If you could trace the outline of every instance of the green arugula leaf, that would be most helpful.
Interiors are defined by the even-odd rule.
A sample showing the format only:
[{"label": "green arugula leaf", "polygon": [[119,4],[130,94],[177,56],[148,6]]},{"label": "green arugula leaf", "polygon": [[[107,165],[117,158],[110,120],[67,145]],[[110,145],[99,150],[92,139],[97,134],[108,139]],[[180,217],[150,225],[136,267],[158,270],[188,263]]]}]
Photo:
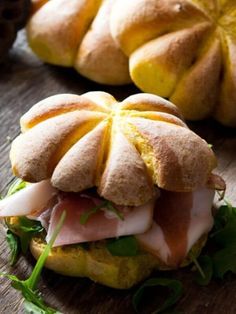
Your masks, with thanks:
[{"label": "green arugula leaf", "polygon": [[211,238],[213,238],[214,242],[223,247],[226,246],[236,245],[236,208],[231,206],[221,206],[218,211],[215,218],[215,229],[213,233],[211,234]]},{"label": "green arugula leaf", "polygon": [[24,254],[27,252],[31,239],[38,233],[42,232],[44,229],[39,221],[31,220],[25,217],[19,217],[19,223],[17,226],[17,231],[19,232],[19,236],[21,245],[21,249]]},{"label": "green arugula leaf", "polygon": [[81,214],[80,219],[80,224],[85,225],[90,217],[94,214],[98,212],[100,209],[106,205],[106,202],[102,202],[100,205],[96,206],[89,210]]},{"label": "green arugula leaf", "polygon": [[[25,282],[18,279],[15,275],[11,275],[2,273],[0,273],[0,277],[4,277],[7,278],[12,281],[12,287],[21,292],[25,300],[24,301],[24,307],[26,301],[26,306],[30,307],[29,306],[30,303],[35,305],[35,307],[40,309],[42,311],[38,313],[42,313],[49,314],[58,313],[57,311],[45,305],[45,304],[39,293],[36,291],[34,291],[25,286]],[[31,313],[33,312],[28,312]]]},{"label": "green arugula leaf", "polygon": [[[211,258],[207,255],[203,255],[198,258],[198,262],[202,272],[198,272],[196,276],[195,277],[195,282],[200,285],[203,286],[207,286],[210,282],[212,278],[213,274],[213,263]],[[204,276],[202,275],[203,273],[204,275]]]},{"label": "green arugula leaf", "polygon": [[218,231],[225,227],[225,226],[233,216],[234,219],[236,216],[236,208],[235,208],[228,202],[224,200],[227,204],[226,205],[222,205],[217,211],[214,217],[214,234],[217,230]]},{"label": "green arugula leaf", "polygon": [[42,231],[44,229],[39,221],[31,220],[23,216],[21,217],[19,217],[19,223],[18,230],[27,233],[38,233]]},{"label": "green arugula leaf", "polygon": [[26,314],[49,314],[53,313],[57,314],[61,313],[53,309],[47,307],[46,309],[42,309],[42,307],[39,307],[33,303],[28,301],[24,301],[24,309]]},{"label": "green arugula leaf", "polygon": [[39,221],[31,220],[25,217],[18,217],[18,222],[13,226],[11,225],[6,221],[8,228],[11,232],[16,234],[16,232],[19,239],[21,248],[21,249],[24,254],[27,252],[29,245],[30,242],[33,236],[34,236],[38,233],[42,232],[44,229]]},{"label": "green arugula leaf", "polygon": [[134,256],[138,255],[139,251],[139,249],[138,242],[134,236],[125,236],[117,239],[111,239],[107,241],[106,246],[106,247],[110,253],[114,256]]},{"label": "green arugula leaf", "polygon": [[206,276],[203,270],[198,262],[198,261],[194,255],[190,252],[189,255],[191,258],[191,259],[199,273],[202,278],[205,279],[206,277]]},{"label": "green arugula leaf", "polygon": [[228,272],[236,273],[236,208],[231,205],[228,201],[224,200],[226,205],[220,207],[217,212],[215,216],[215,220],[214,229],[210,236],[211,240],[216,247],[212,257],[213,267],[214,276],[223,279],[224,275]]},{"label": "green arugula leaf", "polygon": [[229,218],[229,215],[228,206],[226,206],[224,205],[219,208],[215,214],[214,219],[214,226],[213,231],[212,231],[210,236],[212,237],[220,230],[224,227],[227,222]]},{"label": "green arugula leaf", "polygon": [[158,289],[163,288],[167,288],[170,290],[170,294],[166,300],[153,314],[162,313],[166,310],[172,307],[179,300],[183,293],[183,286],[181,282],[177,280],[170,279],[164,278],[154,278],[147,280],[137,291],[134,295],[132,300],[134,308],[138,314],[140,305],[145,296],[145,293],[153,289],[158,287]]},{"label": "green arugula leaf", "polygon": [[57,311],[47,306],[44,302],[42,298],[36,289],[43,267],[57,236],[61,229],[65,219],[66,213],[65,210],[61,216],[59,222],[54,231],[52,237],[39,258],[30,276],[27,280],[19,280],[16,276],[3,273],[0,273],[0,277],[6,277],[12,281],[12,286],[16,289],[20,291],[26,302],[25,306],[29,309],[30,306],[34,305],[34,310],[39,312],[34,313],[43,313],[48,314],[58,313]]},{"label": "green arugula leaf", "polygon": [[224,275],[228,272],[230,271],[235,274],[236,274],[236,245],[232,245],[234,246],[228,246],[218,251],[213,255],[213,259],[214,273],[216,277],[223,279]]},{"label": "green arugula leaf", "polygon": [[16,235],[12,232],[9,230],[7,230],[6,238],[11,252],[10,259],[10,265],[13,266],[14,266],[17,261],[20,251],[19,239],[17,235]]},{"label": "green arugula leaf", "polygon": [[80,219],[80,224],[85,225],[90,217],[94,214],[96,213],[103,208],[105,208],[110,211],[115,213],[119,219],[124,220],[123,214],[114,207],[111,202],[107,201],[102,202],[101,204],[96,206],[85,212],[81,214]]},{"label": "green arugula leaf", "polygon": [[49,242],[46,246],[43,252],[39,258],[30,277],[25,281],[25,283],[30,289],[34,290],[35,288],[38,283],[43,267],[48,256],[54,243],[56,238],[60,231],[64,222],[66,216],[66,212],[64,210],[59,221],[55,229]]},{"label": "green arugula leaf", "polygon": [[24,181],[21,179],[16,179],[11,185],[8,190],[6,197],[7,197],[15,193],[24,188],[25,188],[28,183]]},{"label": "green arugula leaf", "polygon": [[44,302],[38,291],[35,291],[25,286],[25,281],[15,280],[12,282],[12,286],[17,290],[21,291],[22,295],[24,298],[24,308],[25,306],[25,301],[26,303],[26,307],[29,307],[29,304],[33,304],[34,306],[42,311],[42,313],[52,314],[57,312],[57,311],[47,306]]},{"label": "green arugula leaf", "polygon": [[106,208],[110,211],[116,214],[117,216],[120,220],[124,220],[124,218],[123,213],[122,213],[117,209],[113,206],[111,202],[107,201]]},{"label": "green arugula leaf", "polygon": [[26,234],[22,234],[19,238],[20,240],[20,244],[21,250],[23,254],[26,254],[29,248],[30,242],[32,238],[33,235]]}]

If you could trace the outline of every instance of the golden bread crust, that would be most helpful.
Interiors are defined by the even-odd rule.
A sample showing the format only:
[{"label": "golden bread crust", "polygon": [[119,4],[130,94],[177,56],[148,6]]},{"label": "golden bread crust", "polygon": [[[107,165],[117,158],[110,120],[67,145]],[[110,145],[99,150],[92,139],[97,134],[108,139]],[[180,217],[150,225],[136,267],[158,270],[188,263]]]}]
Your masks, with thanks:
[{"label": "golden bread crust", "polygon": [[77,52],[77,48],[87,30],[88,30],[91,19],[93,19],[97,12],[101,1],[99,0],[72,0],[68,2],[67,0],[58,0],[54,1],[49,1],[38,10],[31,18],[27,26],[28,39],[31,47],[41,59],[53,64],[59,64],[63,66],[72,66]]},{"label": "golden bread crust", "polygon": [[163,97],[167,97],[179,107],[185,118],[193,120],[203,119],[212,115],[223,124],[234,127],[236,126],[236,75],[236,21],[235,17],[236,11],[236,1],[228,0],[224,1],[204,0],[140,0],[132,1],[120,0],[114,4],[111,15],[111,32],[114,39],[129,58],[130,75],[135,84],[143,91],[157,94]]},{"label": "golden bread crust", "polygon": [[111,85],[120,85],[132,82],[129,75],[128,63],[128,59],[120,49],[112,37],[110,32],[109,21],[110,14],[114,1],[112,0],[106,0],[94,19],[89,30],[85,35],[79,47],[74,65],[77,71],[84,76],[90,79],[104,84],[108,83]]},{"label": "golden bread crust", "polygon": [[206,142],[187,128],[173,104],[157,96],[146,94],[134,95],[119,103],[109,94],[102,92],[91,92],[80,96],[63,94],[50,97],[33,106],[21,119],[21,127],[24,132],[13,141],[10,156],[14,174],[29,182],[35,182],[51,178],[52,185],[63,191],[79,192],[96,185],[101,196],[117,204],[135,206],[142,205],[154,196],[154,186],[156,185],[167,190],[182,191],[190,191],[206,184],[211,172],[216,165],[216,160],[212,151]]},{"label": "golden bread crust", "polygon": [[[77,277],[87,277],[94,281],[113,288],[120,289],[128,289],[146,278],[155,270],[166,270],[171,269],[165,265],[157,258],[148,253],[142,252],[139,255],[131,257],[126,257],[112,256],[107,250],[103,241],[99,241],[91,244],[86,249],[80,245],[76,245],[53,248],[50,253],[46,261],[45,267],[63,275]],[[192,256],[197,257],[200,253],[206,241],[206,236],[204,235],[193,247],[190,253],[186,258],[180,267],[186,266],[192,262]],[[40,237],[31,239],[30,248],[31,252],[37,260],[45,247],[46,244]]]},{"label": "golden bread crust", "polygon": [[36,104],[27,112],[23,115],[20,121],[21,128],[22,134],[26,131],[39,123],[47,119],[55,117],[65,113],[72,112],[78,110],[94,111],[98,112],[105,113],[109,112],[109,108],[107,108],[104,104],[99,104],[86,98],[82,96],[71,94],[58,94],[60,95],[55,95],[44,99]]},{"label": "golden bread crust", "polygon": [[128,59],[121,50],[110,35],[109,21],[110,11],[113,4],[114,0],[108,0],[104,1],[98,0],[61,0],[54,0],[34,6],[34,10],[38,10],[32,16],[27,25],[27,32],[29,44],[34,52],[44,61],[53,64],[64,66],[73,66],[84,76],[100,83],[116,85],[130,83],[130,78],[128,68]]},{"label": "golden bread crust", "polygon": [[90,79],[100,83],[115,85],[126,84],[132,80],[142,91],[156,94],[169,99],[178,106],[186,119],[195,120],[204,119],[210,116],[214,116],[216,120],[228,126],[236,127],[236,18],[236,2],[232,0],[219,1],[211,0],[138,0],[133,1],[121,0],[70,0],[56,0],[52,1],[42,0],[34,0],[33,7],[34,13],[28,23],[27,30],[29,43],[34,52],[43,60],[50,63],[66,66],[74,66],[78,72]]},{"label": "golden bread crust", "polygon": [[145,203],[154,196],[154,186],[151,178],[149,178],[146,166],[135,147],[125,136],[120,130],[114,130],[112,136],[112,140],[109,148],[109,152],[104,171],[102,175],[100,183],[98,187],[98,193],[106,199],[111,200],[115,194],[116,196],[116,203],[126,205],[132,204],[137,206]]},{"label": "golden bread crust", "polygon": [[[121,46],[123,51],[128,55],[148,41],[154,39],[159,36],[175,30],[191,27],[196,22],[200,23],[205,21],[206,16],[188,1],[184,0],[158,0],[160,1],[152,0],[137,0],[128,2],[124,0],[116,1],[113,7],[111,18],[111,32],[114,38]],[[122,8],[126,7],[125,10]]]},{"label": "golden bread crust", "polygon": [[[82,115],[79,111],[74,111],[59,115],[56,116],[56,117],[42,121],[26,132],[19,136],[15,140],[10,153],[10,159],[12,160],[13,172],[24,180],[30,182],[38,182],[51,177],[55,167],[67,150],[84,135],[106,117],[105,115],[99,112],[85,111],[84,110]],[[15,164],[14,160],[17,161]]]},{"label": "golden bread crust", "polygon": [[59,163],[55,168],[51,179],[53,186],[58,187],[60,190],[74,192],[81,191],[85,189],[93,187],[99,175],[98,171],[101,165],[103,152],[106,139],[108,124],[109,123],[105,122],[100,124],[87,134],[72,147],[65,156],[61,159]]},{"label": "golden bread crust", "polygon": [[[137,133],[136,138],[139,136],[146,139],[148,144],[153,150],[153,159],[151,165],[153,176],[153,181],[158,182],[158,186],[166,190],[180,192],[185,192],[195,190],[199,185],[199,181],[206,182],[209,177],[208,169],[212,169],[216,166],[214,157],[207,159],[205,159],[209,152],[209,148],[205,145],[205,141],[195,134],[187,129],[174,124],[171,124],[165,127],[165,122],[161,121],[148,121],[147,119],[137,118],[132,118],[127,121]],[[193,153],[196,149],[198,146],[198,152],[195,156]]]},{"label": "golden bread crust", "polygon": [[[144,253],[138,256],[132,257],[114,257],[107,251],[103,243],[98,243],[91,244],[88,250],[85,249],[81,246],[73,246],[53,248],[46,261],[45,267],[64,275],[76,277],[87,277],[96,282],[118,289],[127,289],[149,276],[157,263],[156,259],[151,256],[151,255]],[[30,247],[31,252],[36,259],[39,257],[46,245],[43,241],[38,238],[34,238],[31,242]]]}]

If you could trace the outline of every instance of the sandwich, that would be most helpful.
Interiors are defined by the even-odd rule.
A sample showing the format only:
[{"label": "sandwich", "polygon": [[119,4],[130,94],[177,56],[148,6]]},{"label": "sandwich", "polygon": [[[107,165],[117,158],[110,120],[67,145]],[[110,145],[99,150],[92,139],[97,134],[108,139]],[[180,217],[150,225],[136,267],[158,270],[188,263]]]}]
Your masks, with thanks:
[{"label": "sandwich", "polygon": [[170,102],[160,97],[144,93],[133,95],[120,102],[106,92],[89,92],[83,95],[61,94],[49,97],[39,102],[23,115],[20,122],[22,133],[13,141],[10,153],[10,158],[14,175],[20,179],[21,183],[16,192],[0,201],[0,217],[4,219],[10,229],[19,236],[23,235],[22,221],[33,222],[40,226],[30,241],[30,250],[37,260],[52,236],[63,210],[67,215],[44,266],[58,273],[69,276],[88,277],[94,281],[118,289],[127,289],[149,276],[153,270],[167,270],[185,266],[200,254],[213,224],[212,206],[215,190],[224,189],[224,182],[212,172],[216,165],[216,159],[210,145],[189,129],[183,121],[177,108]]}]

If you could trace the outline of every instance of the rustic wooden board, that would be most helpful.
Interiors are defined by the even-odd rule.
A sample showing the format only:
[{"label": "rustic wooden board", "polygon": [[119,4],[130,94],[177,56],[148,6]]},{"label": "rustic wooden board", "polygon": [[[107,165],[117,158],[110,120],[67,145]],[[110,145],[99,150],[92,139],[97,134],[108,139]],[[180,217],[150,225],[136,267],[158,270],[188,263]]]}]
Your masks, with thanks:
[{"label": "rustic wooden board", "polygon": [[[19,132],[19,117],[36,102],[48,96],[58,93],[81,93],[91,90],[102,90],[110,92],[120,99],[138,91],[133,85],[119,88],[104,86],[100,86],[80,77],[75,71],[42,64],[30,51],[26,46],[24,33],[22,31],[5,64],[0,66],[0,150],[1,154],[0,161],[0,190],[4,193],[12,178],[8,156],[11,139],[15,138]],[[131,303],[131,297],[135,289],[128,291],[116,291],[91,282],[87,279],[66,278],[45,270],[42,275],[40,288],[46,301],[66,314],[79,313],[83,314],[112,313],[116,314],[125,313],[134,313]],[[191,270],[185,269],[172,274],[182,280],[185,287],[185,294],[179,303],[177,308],[186,314],[219,314],[223,313],[232,314],[236,313],[235,295],[236,291],[236,280],[235,276],[224,282],[213,282],[209,287],[201,288],[194,284]],[[190,123],[190,127],[212,144],[219,160],[217,171],[227,181],[227,197],[236,205],[236,130],[224,128],[213,121],[206,121],[198,123]],[[34,263],[31,256],[21,258],[13,270],[8,265],[8,249],[5,241],[4,230],[0,227],[0,271],[13,272],[23,279],[29,274]],[[0,290],[0,313],[6,314],[11,313],[24,313],[20,305],[21,299],[18,293],[9,286],[9,282],[1,279]],[[157,302],[155,295],[150,295],[147,301],[147,306],[143,313],[150,313],[153,305]]]}]

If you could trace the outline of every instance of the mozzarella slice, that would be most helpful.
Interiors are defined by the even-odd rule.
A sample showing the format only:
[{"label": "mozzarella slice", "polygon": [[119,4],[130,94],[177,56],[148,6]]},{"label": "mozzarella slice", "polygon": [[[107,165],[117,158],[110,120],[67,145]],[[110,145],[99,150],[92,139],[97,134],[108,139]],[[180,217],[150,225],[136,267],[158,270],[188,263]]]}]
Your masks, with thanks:
[{"label": "mozzarella slice", "polygon": [[57,189],[53,188],[49,180],[45,180],[38,183],[34,183],[29,185],[23,189],[12,195],[7,197],[0,201],[0,217],[19,216],[26,216],[34,214],[35,212],[39,212],[44,210],[50,200],[53,196],[57,194]]},{"label": "mozzarella slice", "polygon": [[66,211],[66,219],[58,236],[55,241],[54,246],[58,246],[91,241],[96,241],[108,238],[117,237],[127,235],[143,233],[149,229],[152,223],[154,203],[154,199],[141,206],[135,207],[123,207],[119,206],[118,210],[122,213],[124,220],[122,220],[113,213],[104,208],[91,215],[83,226],[80,222],[80,218],[82,214],[88,212],[97,205],[98,201],[91,197],[91,198],[81,194],[68,194],[67,192],[58,204],[54,206],[51,216],[48,232],[46,239],[47,243],[49,241],[63,211]]},{"label": "mozzarella slice", "polygon": [[164,263],[172,267],[177,267],[184,259],[193,245],[199,240],[202,235],[209,232],[213,225],[212,206],[214,195],[214,191],[206,188],[201,188],[192,193],[177,193],[162,191],[160,198],[156,201],[154,216],[154,221],[151,229],[145,233],[137,236],[137,238],[142,246],[148,251],[155,255]]}]

